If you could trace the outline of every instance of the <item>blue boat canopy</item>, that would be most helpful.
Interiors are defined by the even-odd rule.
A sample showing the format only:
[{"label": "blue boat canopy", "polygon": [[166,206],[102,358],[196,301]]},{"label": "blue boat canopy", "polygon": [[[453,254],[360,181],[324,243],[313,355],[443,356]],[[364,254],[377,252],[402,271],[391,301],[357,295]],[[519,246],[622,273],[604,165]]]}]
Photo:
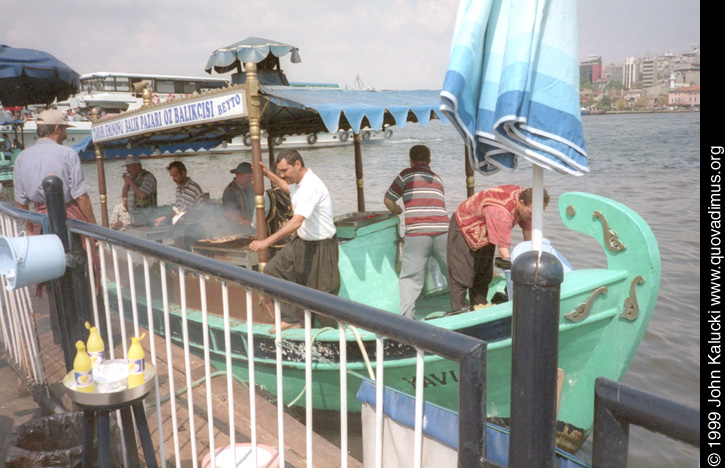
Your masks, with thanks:
[{"label": "blue boat canopy", "polygon": [[[241,85],[226,88],[178,100],[172,100],[105,118],[92,125],[93,144],[102,144],[107,157],[122,157],[168,151],[173,147],[175,151],[207,149],[249,132],[245,92]],[[378,130],[391,125],[402,127],[410,120],[427,126],[431,118],[446,119],[439,111],[440,99],[438,90],[395,91],[364,91],[321,88],[298,88],[282,86],[262,86],[260,91],[262,114],[260,118],[261,128],[271,136],[352,130],[359,134],[364,127]],[[80,150],[93,151],[92,144]]]},{"label": "blue boat canopy", "polygon": [[211,55],[205,67],[205,71],[209,73],[213,70],[220,74],[236,70],[241,71],[241,64],[249,62],[259,63],[265,60],[270,54],[277,58],[291,53],[291,63],[300,63],[301,61],[298,48],[288,44],[255,37],[251,37],[225,47],[215,50]]},{"label": "blue boat canopy", "polygon": [[[384,125],[396,125],[402,129],[407,121],[414,121],[426,126],[433,115],[445,120],[443,114],[439,112],[440,101],[439,90],[367,91],[315,88],[298,88],[279,86],[262,86],[261,92],[265,99],[282,109],[300,109],[315,114],[314,118],[323,122],[326,131],[334,132],[340,129],[350,129],[357,134],[365,126],[380,131]],[[269,123],[275,126],[276,116],[270,116]],[[304,117],[298,111],[298,117]],[[271,112],[278,111],[272,107]],[[282,116],[280,111],[277,116]]]}]

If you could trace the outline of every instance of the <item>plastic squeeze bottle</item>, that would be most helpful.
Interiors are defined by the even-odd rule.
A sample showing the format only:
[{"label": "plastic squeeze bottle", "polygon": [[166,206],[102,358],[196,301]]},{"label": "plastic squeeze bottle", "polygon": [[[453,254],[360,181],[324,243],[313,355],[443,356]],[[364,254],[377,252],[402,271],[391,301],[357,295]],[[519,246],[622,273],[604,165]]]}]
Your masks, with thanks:
[{"label": "plastic squeeze bottle", "polygon": [[145,383],[145,362],[144,364],[145,353],[139,341],[145,337],[145,333],[138,337],[132,337],[132,344],[128,352],[128,388],[130,389]]},{"label": "plastic squeeze bottle", "polygon": [[96,327],[91,327],[89,322],[85,322],[86,328],[90,330],[89,339],[88,337],[86,348],[91,360],[92,368],[94,369],[103,364],[105,359],[104,343]]},{"label": "plastic squeeze bottle", "polygon": [[76,387],[76,391],[83,392],[92,393],[95,391],[92,372],[91,360],[86,351],[84,343],[80,340],[76,343],[77,355],[74,361],[74,371]]}]

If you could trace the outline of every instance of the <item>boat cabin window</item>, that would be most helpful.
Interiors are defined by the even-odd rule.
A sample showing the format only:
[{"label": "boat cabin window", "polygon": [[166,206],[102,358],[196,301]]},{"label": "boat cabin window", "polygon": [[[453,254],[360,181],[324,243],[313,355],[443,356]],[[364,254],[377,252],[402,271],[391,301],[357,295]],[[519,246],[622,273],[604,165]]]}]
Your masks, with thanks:
[{"label": "boat cabin window", "polygon": [[127,78],[116,78],[116,91],[122,91],[127,92],[131,90],[130,85],[129,79]]},{"label": "boat cabin window", "polygon": [[158,93],[168,93],[172,94],[176,92],[175,91],[174,82],[170,80],[156,80],[156,84],[155,91]]},{"label": "boat cabin window", "polygon": [[107,78],[102,78],[98,81],[100,85],[98,90],[103,91],[115,91],[115,80],[112,76]]}]

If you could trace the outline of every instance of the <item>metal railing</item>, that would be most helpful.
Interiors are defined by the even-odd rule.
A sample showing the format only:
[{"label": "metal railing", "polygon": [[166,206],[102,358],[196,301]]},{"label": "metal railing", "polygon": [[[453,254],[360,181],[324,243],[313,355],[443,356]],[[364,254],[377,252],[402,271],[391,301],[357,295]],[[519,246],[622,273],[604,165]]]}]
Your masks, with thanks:
[{"label": "metal railing", "polygon": [[[27,385],[36,399],[43,403],[50,403],[45,369],[40,358],[40,347],[38,341],[37,326],[32,306],[32,299],[28,288],[9,291],[5,288],[4,284],[0,284],[0,331],[3,345],[0,349],[5,359],[18,373],[24,377]],[[47,217],[3,206],[2,215],[0,219],[0,236],[15,237],[21,233],[24,227],[24,222],[28,221],[47,226]],[[52,405],[48,407],[53,412]]]},{"label": "metal railing", "polygon": [[[282,467],[285,459],[285,426],[283,353],[290,348],[281,329],[280,302],[289,303],[304,309],[305,412],[306,449],[303,459],[308,467],[317,466],[313,457],[313,366],[320,363],[313,356],[316,346],[311,332],[313,313],[336,319],[339,324],[339,354],[336,365],[340,368],[340,466],[348,467],[347,428],[347,344],[352,326],[375,335],[375,377],[381,402],[384,377],[385,342],[392,340],[412,348],[416,363],[416,396],[422,403],[426,354],[434,354],[457,363],[459,379],[459,418],[458,467],[486,466],[485,454],[486,387],[485,382],[486,343],[480,340],[399,316],[255,272],[154,242],[68,218],[67,227],[76,254],[80,245],[86,247],[86,263],[77,254],[71,270],[88,267],[82,276],[76,272],[76,282],[86,280],[91,310],[65,310],[58,313],[89,317],[102,331],[108,323],[104,337],[110,358],[125,357],[127,350],[126,324],[119,316],[130,321],[137,337],[144,326],[149,332],[150,361],[156,367],[155,400],[148,409],[156,414],[156,449],[162,466],[166,465],[165,445],[173,445],[174,460],[181,460],[181,446],[190,448],[193,467],[197,466],[202,455],[208,450],[214,463],[215,440],[227,441],[234,452],[237,438],[248,427],[248,438],[254,448],[258,445],[257,430],[274,422],[256,418],[255,354],[260,349],[256,345],[252,312],[255,294],[271,297],[274,301],[276,331],[274,341],[277,378],[277,439]],[[247,353],[247,376],[250,398],[250,421],[236,421],[234,387],[238,385],[231,371],[226,373],[226,392],[221,399],[227,406],[226,421],[217,425],[220,386],[212,386],[211,351],[226,358],[221,367],[233,369],[232,354],[238,351],[240,341]],[[229,288],[235,285],[245,288],[247,334],[242,337],[232,338],[231,333],[239,324],[230,319],[230,310],[240,305],[230,303]],[[190,349],[191,333],[204,340],[194,351],[203,355],[206,405],[198,404],[202,387],[196,387],[191,376],[200,372],[193,362],[195,355]],[[207,308],[207,283],[211,278],[221,283],[222,315],[214,318]],[[201,310],[191,310],[186,303],[185,279],[188,273],[199,277]],[[423,405],[418,404],[415,417],[416,441],[410,452],[418,468],[422,463],[422,441]],[[7,224],[17,220],[38,221],[44,217],[1,206],[0,210]],[[164,434],[163,405],[160,396],[162,386],[168,390],[172,434]],[[382,467],[382,403],[376,406],[378,429],[375,466]],[[179,304],[171,304],[168,272],[178,274],[175,293]],[[223,334],[212,332],[209,323],[210,318],[223,320]],[[208,440],[198,441],[197,423],[208,426]],[[180,356],[174,343],[183,346],[183,367],[175,362]],[[166,356],[158,356],[156,344],[165,341]],[[184,421],[186,440],[179,431],[181,417],[189,418]],[[201,315],[201,323],[189,320],[189,314]],[[122,356],[116,356],[119,331]],[[3,336],[3,344],[14,343],[14,339]],[[81,331],[63,330],[64,334],[73,335]],[[93,259],[92,250],[98,251],[98,260]],[[176,391],[177,384],[185,385],[184,390]]]},{"label": "metal railing", "polygon": [[627,460],[629,444],[629,428],[632,424],[677,440],[685,442],[699,448],[700,444],[700,411],[605,378],[597,378],[595,384],[594,426],[593,431],[592,464],[593,468],[617,468],[627,466]]},{"label": "metal railing", "polygon": [[[312,334],[312,313],[318,313],[339,321],[339,355],[335,364],[340,370],[340,466],[348,466],[347,402],[348,370],[347,342],[353,326],[375,333],[374,345],[378,403],[383,400],[385,340],[393,340],[412,347],[416,372],[415,445],[410,449],[416,467],[421,467],[425,353],[433,353],[458,363],[459,395],[458,467],[492,466],[485,458],[486,344],[480,340],[418,322],[185,251],[74,220],[67,220],[67,230],[47,217],[0,205],[0,234],[16,237],[26,221],[43,225],[43,232],[60,228],[73,245],[68,274],[86,287],[89,300],[57,299],[59,307],[70,306],[63,313],[77,316],[65,323],[78,328],[83,316],[101,325],[111,359],[126,356],[128,337],[126,319],[137,337],[145,327],[149,334],[150,361],[157,369],[154,397],[146,409],[155,415],[155,449],[163,467],[168,459],[181,460],[184,448],[196,468],[205,452],[214,457],[217,441],[235,447],[238,436],[247,439],[254,448],[259,442],[261,429],[276,425],[276,441],[283,467],[288,439],[285,425],[283,356],[298,345],[287,342],[280,326],[280,302],[291,303],[305,309],[303,350],[295,353],[305,361],[305,405],[304,454],[294,461],[310,466],[315,466],[313,427],[313,366],[320,363],[319,349]],[[592,465],[597,468],[626,466],[629,424],[634,424],[699,447],[699,411],[660,398],[605,379],[597,379],[595,393],[595,415]],[[13,292],[3,289],[0,304],[1,345],[6,358],[36,387],[47,393],[48,386],[28,287]],[[274,298],[275,331],[272,354],[276,360],[276,421],[257,417],[257,387],[255,383],[255,355],[262,347],[255,345],[253,306],[257,293]],[[241,349],[246,350],[250,420],[240,418],[235,409],[239,385],[232,372],[213,372],[210,353],[217,353],[218,368],[233,369],[232,355]],[[244,287],[246,336],[233,338],[230,330],[241,330],[229,314],[241,306],[230,302],[230,288],[237,285]],[[208,283],[219,281],[223,313],[217,318],[208,309]],[[200,304],[198,311],[187,306],[187,274],[198,277]],[[382,467],[382,438],[383,404],[377,404],[375,466]],[[213,332],[209,319],[222,320],[221,333]],[[211,383],[218,374],[226,377],[225,385]],[[191,352],[191,335],[203,342]],[[175,291],[169,291],[169,274],[175,275]],[[78,292],[78,284],[67,286],[65,294]],[[80,334],[82,330],[63,330],[64,335]],[[194,362],[197,355],[203,356],[203,367]],[[55,284],[52,292],[62,294],[63,288]],[[99,253],[96,269],[92,253]],[[202,440],[203,425],[209,434]]]}]

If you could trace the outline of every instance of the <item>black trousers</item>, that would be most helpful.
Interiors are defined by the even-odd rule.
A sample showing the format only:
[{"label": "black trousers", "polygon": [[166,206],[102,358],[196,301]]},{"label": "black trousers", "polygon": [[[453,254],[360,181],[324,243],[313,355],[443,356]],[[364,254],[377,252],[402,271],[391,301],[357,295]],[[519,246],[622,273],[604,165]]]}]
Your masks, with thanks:
[{"label": "black trousers", "polygon": [[[294,238],[275,255],[264,268],[264,273],[279,278],[332,294],[337,295],[341,285],[338,263],[339,253],[336,236],[331,238],[318,241],[306,241],[298,237]],[[283,321],[290,323],[299,323],[302,319],[300,311],[294,306],[283,303],[282,312]],[[323,317],[320,321],[325,322]],[[318,316],[318,320],[322,318]]]},{"label": "black trousers", "polygon": [[487,304],[487,297],[489,285],[493,277],[493,269],[496,245],[490,244],[474,252],[469,246],[460,230],[455,216],[452,216],[449,227],[447,254],[451,310],[458,310],[467,306],[466,296],[468,292],[470,300],[470,305]]}]

